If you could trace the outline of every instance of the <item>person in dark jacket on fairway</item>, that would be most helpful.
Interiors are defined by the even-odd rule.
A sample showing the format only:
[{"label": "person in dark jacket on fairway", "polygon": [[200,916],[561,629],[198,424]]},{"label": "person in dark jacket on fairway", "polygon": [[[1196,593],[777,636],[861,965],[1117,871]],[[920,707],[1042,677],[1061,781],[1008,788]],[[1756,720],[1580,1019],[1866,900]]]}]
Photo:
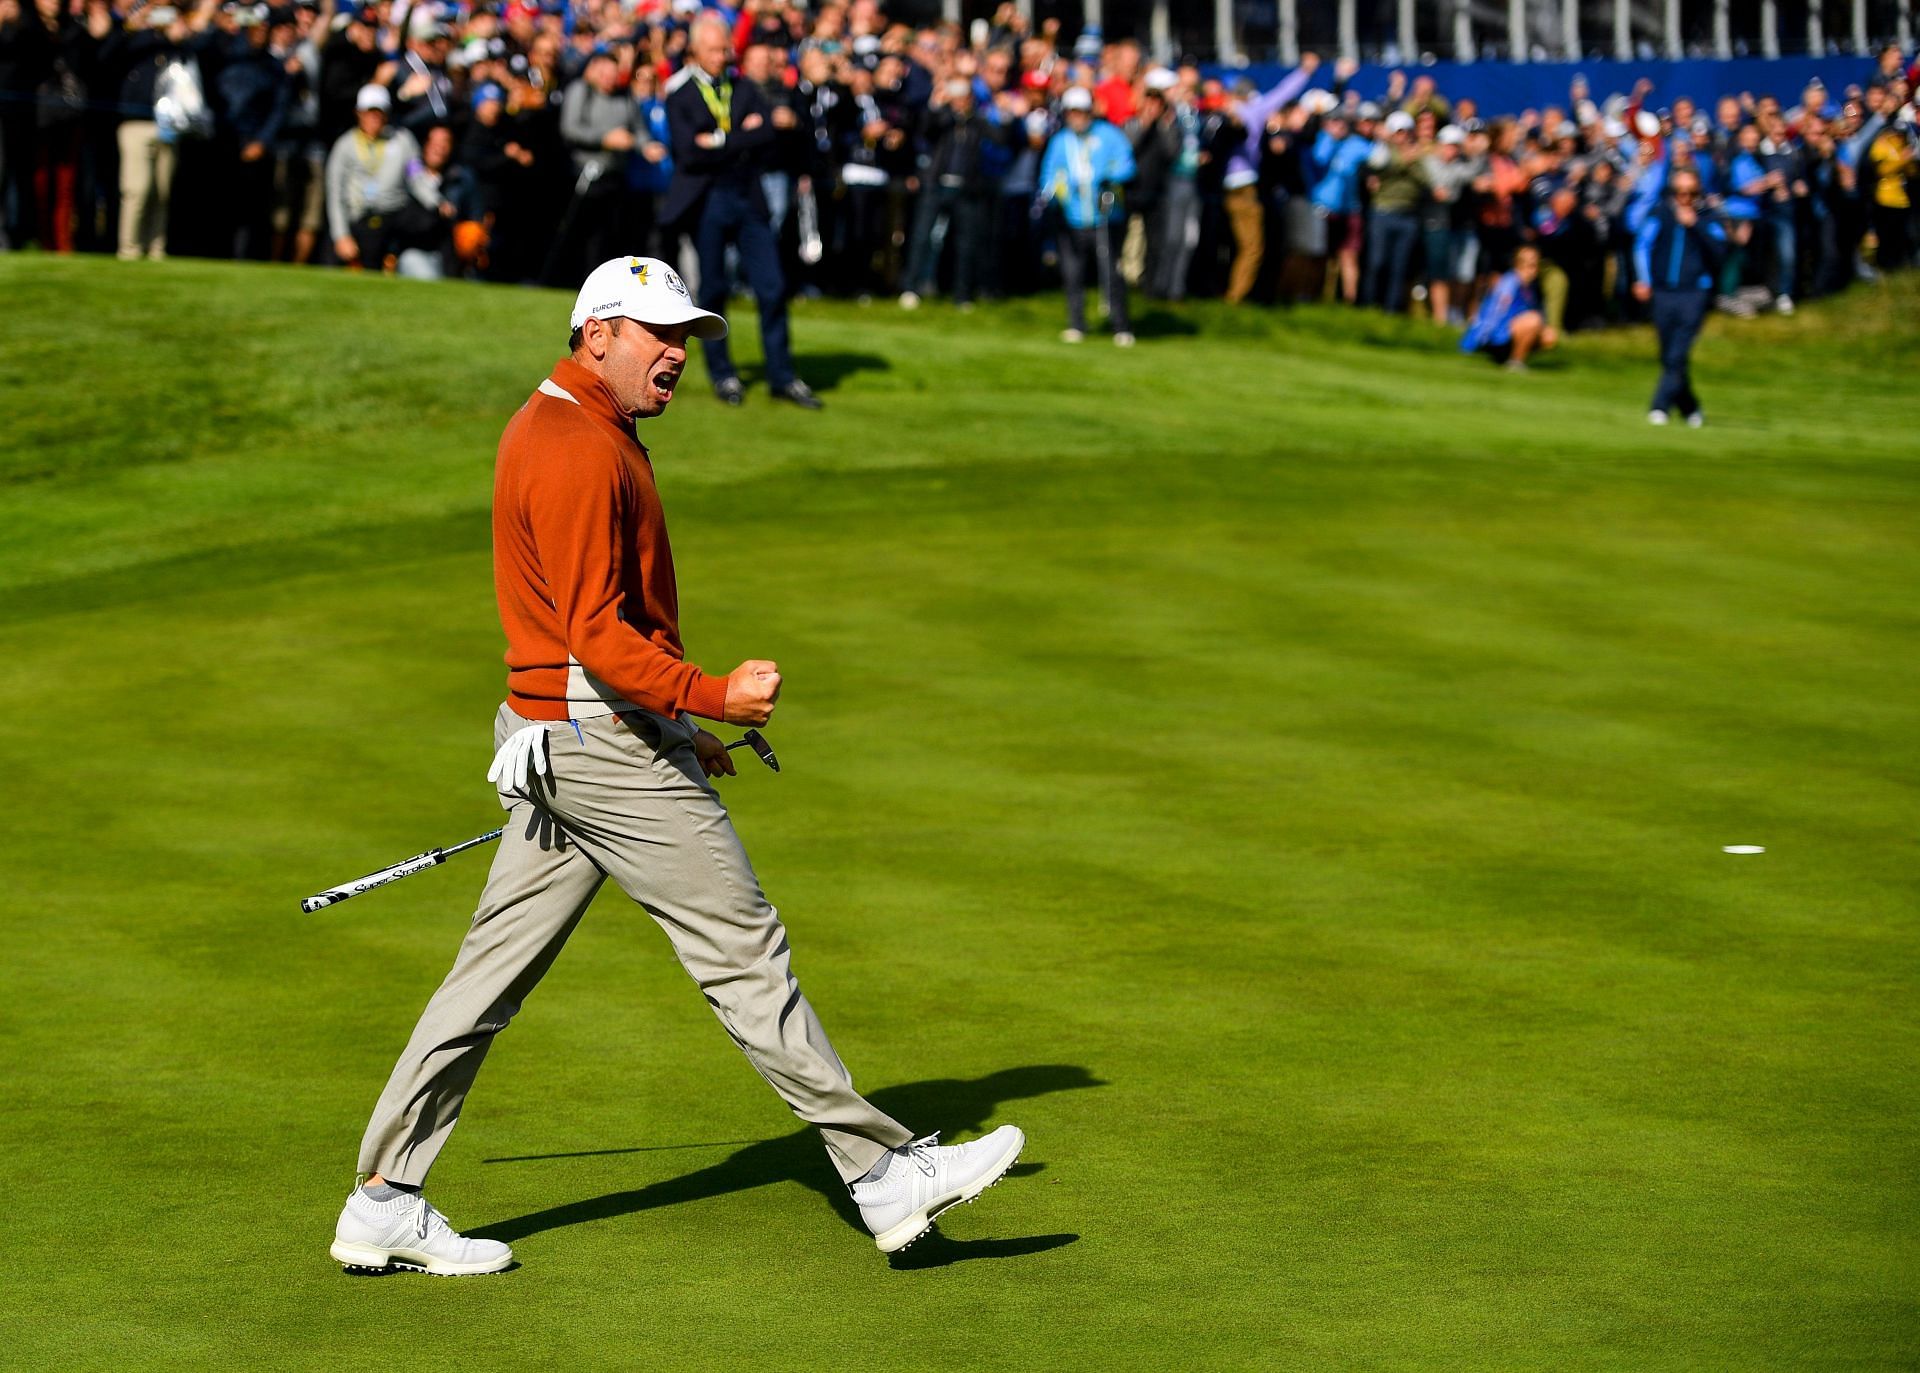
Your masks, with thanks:
[{"label": "person in dark jacket on fairway", "polygon": [[1690,380],[1690,353],[1713,300],[1714,286],[1727,254],[1727,231],[1719,221],[1702,216],[1699,178],[1692,170],[1678,169],[1668,179],[1669,200],[1646,218],[1637,234],[1634,255],[1636,300],[1650,303],[1659,343],[1662,371],[1647,417],[1652,424],[1665,425],[1676,408],[1693,428],[1705,422]]},{"label": "person in dark jacket on fairway", "polygon": [[[726,66],[731,39],[725,21],[706,13],[692,25],[688,48],[690,61],[666,99],[674,174],[661,215],[665,224],[692,234],[699,262],[701,308],[720,314],[730,291],[726,248],[732,244],[758,304],[767,378],[774,397],[811,410],[822,404],[795,372],[791,355],[785,284],[760,178],[761,158],[777,137],[771,110],[761,89],[750,81],[733,79]],[[743,404],[745,392],[724,337],[702,341],[704,357],[716,395],[730,406]]]}]

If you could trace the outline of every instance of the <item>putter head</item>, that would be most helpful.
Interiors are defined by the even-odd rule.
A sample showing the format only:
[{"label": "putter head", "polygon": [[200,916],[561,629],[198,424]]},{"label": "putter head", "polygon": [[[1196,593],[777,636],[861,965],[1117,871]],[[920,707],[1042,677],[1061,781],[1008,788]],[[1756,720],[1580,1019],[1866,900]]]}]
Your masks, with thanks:
[{"label": "putter head", "polygon": [[742,741],[746,743],[765,765],[776,773],[780,772],[780,765],[773,750],[764,737],[757,729],[750,728],[744,733]]}]

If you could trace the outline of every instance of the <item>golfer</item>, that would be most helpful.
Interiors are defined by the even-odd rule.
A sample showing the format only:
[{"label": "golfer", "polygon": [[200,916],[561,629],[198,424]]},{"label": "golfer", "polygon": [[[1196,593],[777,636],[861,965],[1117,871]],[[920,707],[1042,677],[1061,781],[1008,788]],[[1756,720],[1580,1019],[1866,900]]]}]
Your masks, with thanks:
[{"label": "golfer", "polygon": [[940,1147],[884,1114],[858,1094],[791,971],[786,930],[763,892],[710,778],[735,773],[724,744],[690,717],[758,727],[770,720],[783,683],[774,661],[750,660],[717,677],[684,660],[672,555],[649,456],[633,422],[663,413],[682,379],[689,338],[719,339],[727,329],[721,316],[696,307],[676,272],[655,258],[616,258],[590,273],[572,310],[570,350],[507,425],[497,453],[493,518],[495,589],[508,644],[508,697],[496,715],[493,781],[510,816],[472,925],[446,978],[427,1005],[378,1102],[360,1148],[358,1184],[341,1212],[330,1254],[349,1267],[414,1266],[436,1274],[492,1273],[513,1262],[507,1244],[459,1235],[420,1192],[489,1048],[554,961],[606,876],[656,919],[731,1038],[798,1117],[819,1127],[828,1153],[883,1252],[916,1240],[946,1207],[971,1199],[1007,1173],[1025,1141],[1011,1124],[963,1146]]}]

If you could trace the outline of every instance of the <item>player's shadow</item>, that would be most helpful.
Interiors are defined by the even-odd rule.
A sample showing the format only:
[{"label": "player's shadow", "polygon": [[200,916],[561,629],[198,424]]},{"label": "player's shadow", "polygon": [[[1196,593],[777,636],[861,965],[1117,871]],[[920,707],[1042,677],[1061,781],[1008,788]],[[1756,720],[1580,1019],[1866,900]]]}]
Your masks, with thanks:
[{"label": "player's shadow", "polygon": [[[835,390],[844,380],[863,371],[888,370],[892,364],[884,357],[875,354],[844,352],[813,352],[796,355],[794,361],[795,372],[812,390],[823,393]],[[765,363],[747,362],[740,365],[739,374],[743,383],[750,388],[766,379]]]},{"label": "player's shadow", "polygon": [[[848,1224],[863,1230],[856,1206],[824,1157],[817,1132],[809,1127],[776,1138],[752,1143],[707,1168],[635,1188],[565,1203],[480,1227],[470,1234],[511,1243],[546,1231],[789,1181],[801,1182],[817,1191]],[[937,1124],[945,1137],[955,1139],[979,1131],[1003,1103],[1058,1092],[1106,1085],[1086,1068],[1072,1065],[1035,1065],[1002,1070],[974,1080],[932,1080],[882,1088],[868,1098],[883,1111],[904,1122]],[[895,1268],[937,1267],[972,1258],[1011,1257],[1060,1247],[1079,1239],[1074,1233],[971,1241],[950,1240],[934,1232],[892,1259]],[[1017,1163],[1008,1176],[1021,1178],[1043,1170],[1044,1164]],[[584,1151],[581,1156],[656,1151],[658,1146],[633,1149]],[[497,1159],[489,1162],[518,1162],[532,1159]]]}]

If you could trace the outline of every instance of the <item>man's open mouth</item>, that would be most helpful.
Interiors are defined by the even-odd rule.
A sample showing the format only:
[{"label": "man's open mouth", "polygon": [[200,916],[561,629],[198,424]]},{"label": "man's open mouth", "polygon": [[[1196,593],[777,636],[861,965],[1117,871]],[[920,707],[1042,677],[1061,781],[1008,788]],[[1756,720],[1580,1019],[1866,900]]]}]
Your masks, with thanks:
[{"label": "man's open mouth", "polygon": [[676,386],[679,376],[679,371],[668,369],[656,374],[653,379],[653,384],[657,392],[664,398],[669,398]]}]

